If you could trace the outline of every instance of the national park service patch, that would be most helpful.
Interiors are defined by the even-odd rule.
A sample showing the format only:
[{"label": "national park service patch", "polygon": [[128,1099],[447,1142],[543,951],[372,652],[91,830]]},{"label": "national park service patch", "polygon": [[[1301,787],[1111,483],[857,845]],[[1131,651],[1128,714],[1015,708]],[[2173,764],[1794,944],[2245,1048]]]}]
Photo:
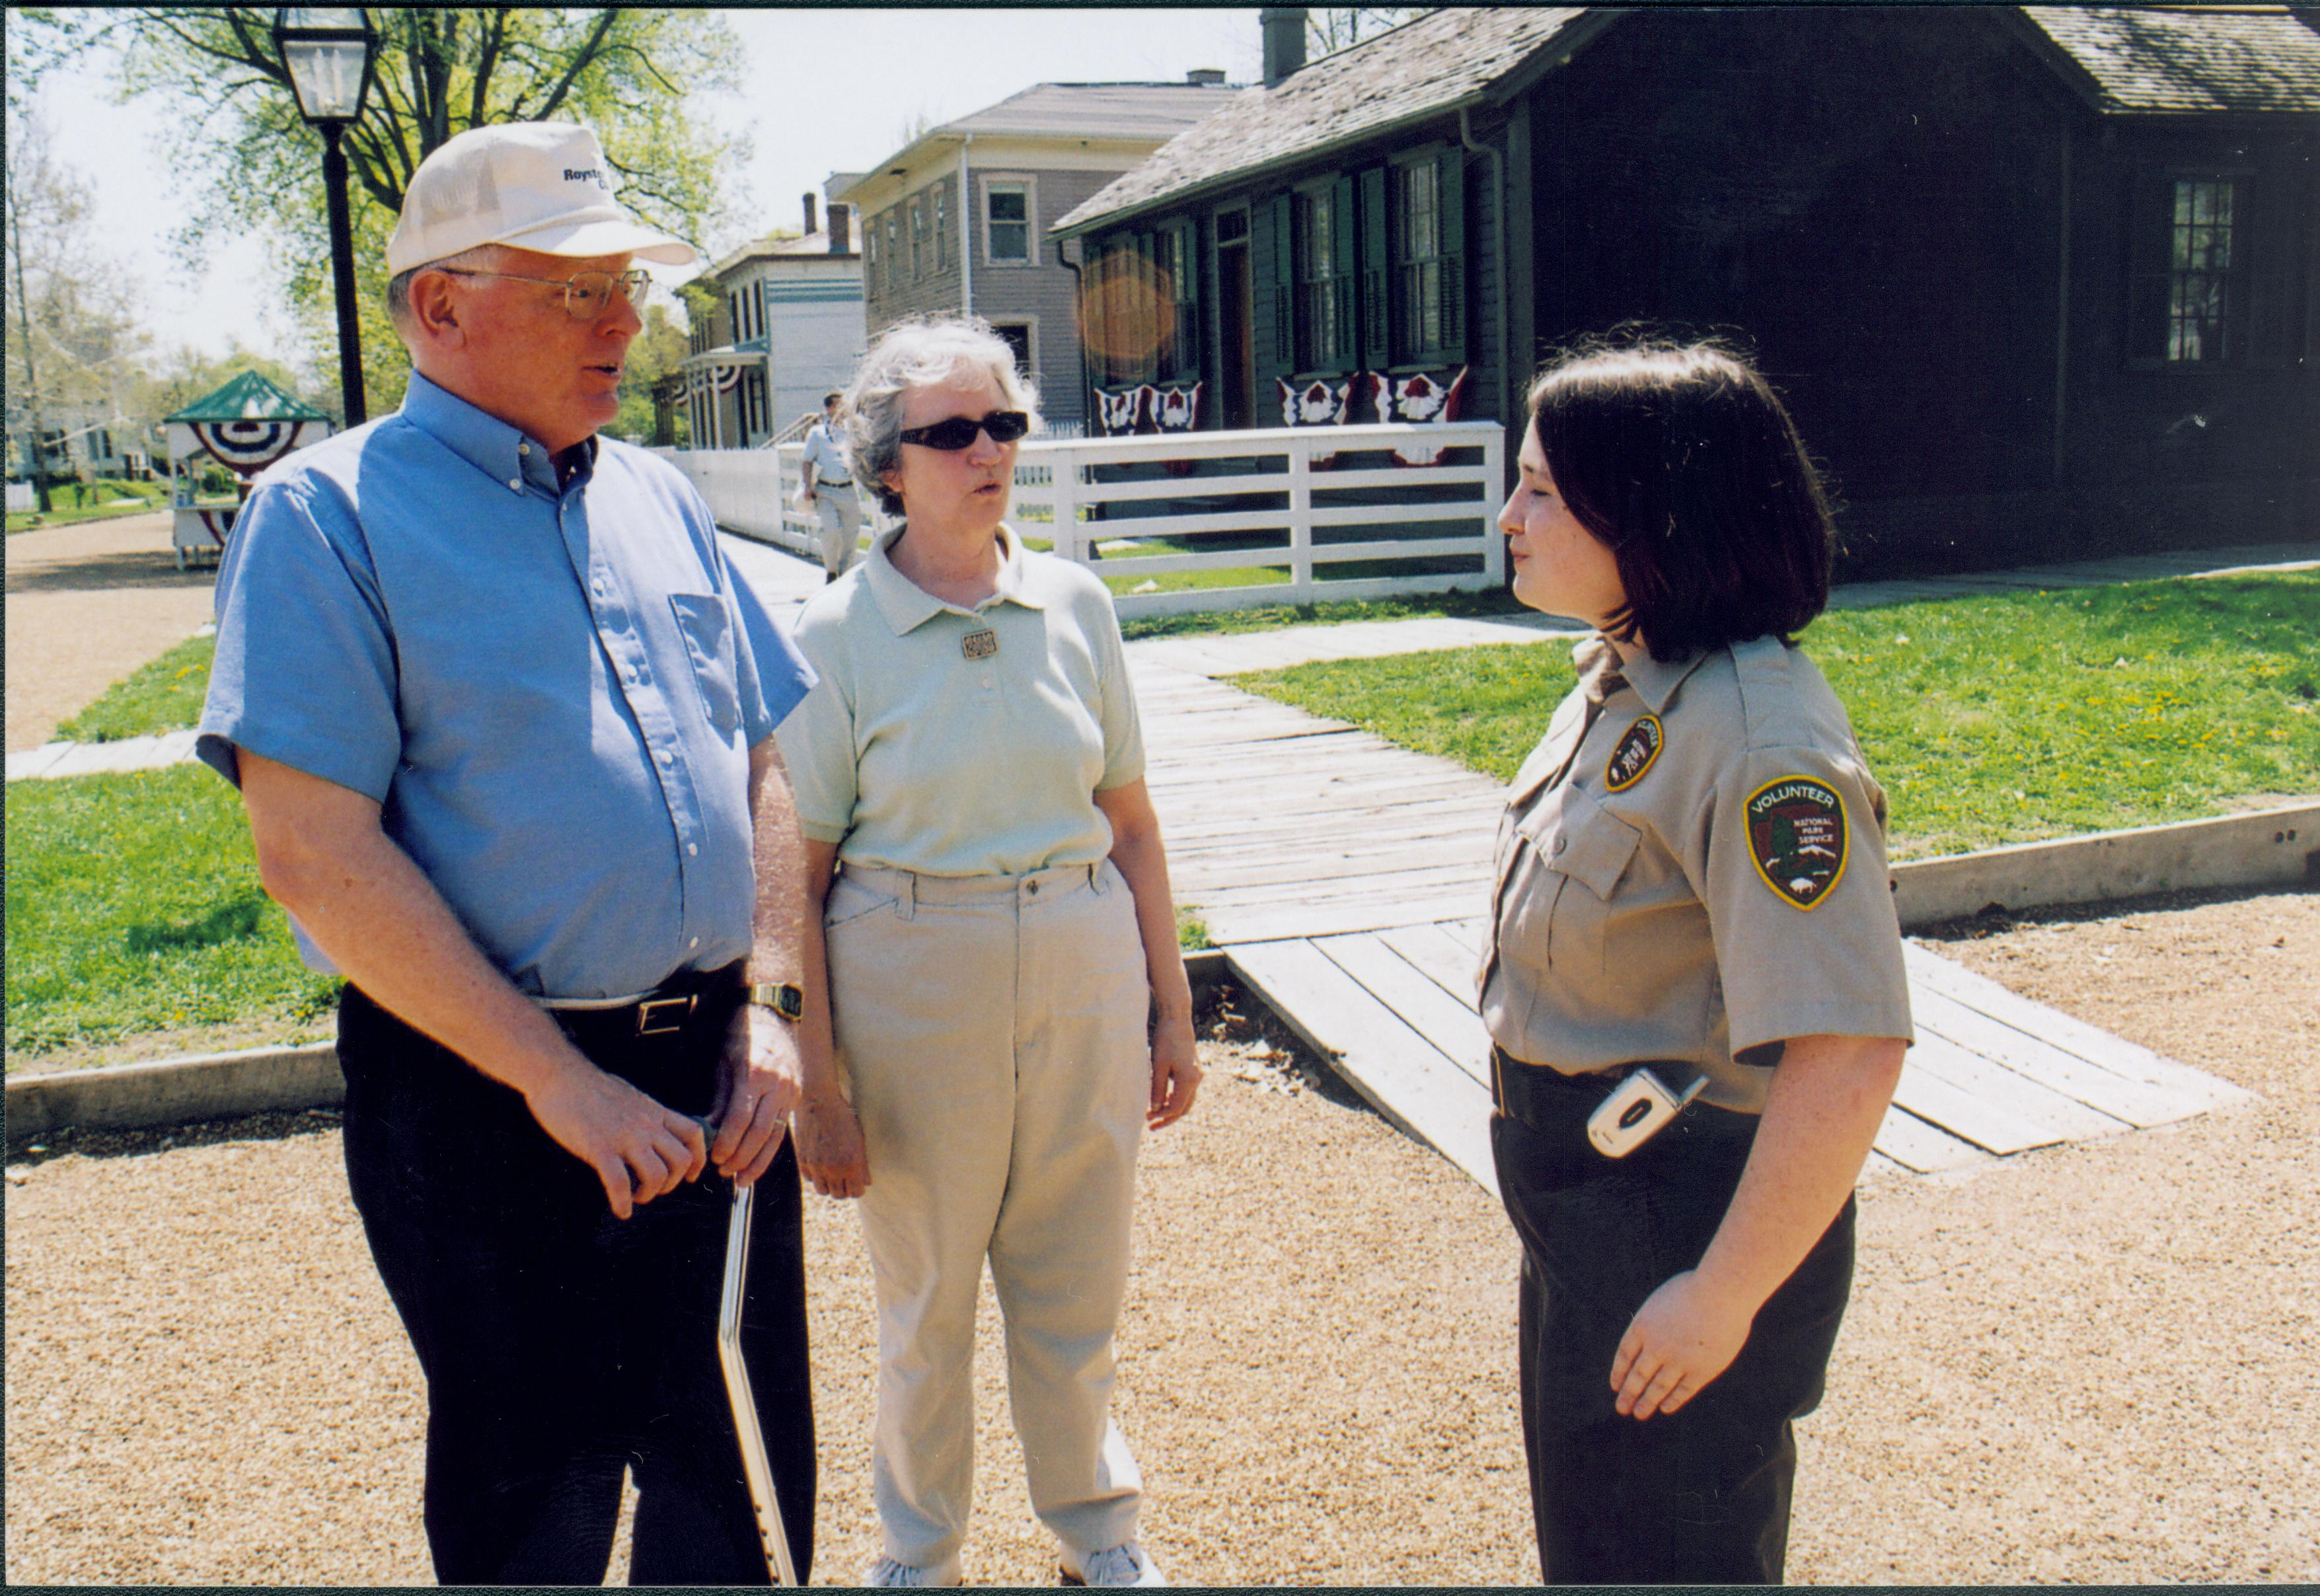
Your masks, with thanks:
[{"label": "national park service patch", "polygon": [[1663,743],[1663,727],[1656,716],[1646,714],[1635,722],[1622,735],[1613,750],[1606,767],[1607,791],[1624,792],[1639,782],[1656,759]]},{"label": "national park service patch", "polygon": [[1746,799],[1745,816],[1749,850],[1761,877],[1775,894],[1800,910],[1810,911],[1829,894],[1842,877],[1847,858],[1849,837],[1841,798],[1828,784],[1813,778],[1793,774],[1765,784]]}]

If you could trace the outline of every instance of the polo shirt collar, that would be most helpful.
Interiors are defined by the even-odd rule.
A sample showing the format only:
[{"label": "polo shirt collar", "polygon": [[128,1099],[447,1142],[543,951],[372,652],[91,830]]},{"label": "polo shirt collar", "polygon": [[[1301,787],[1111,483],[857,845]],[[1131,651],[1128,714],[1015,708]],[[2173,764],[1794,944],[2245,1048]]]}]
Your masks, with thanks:
[{"label": "polo shirt collar", "polygon": [[[974,613],[936,598],[917,586],[893,566],[888,554],[892,544],[902,537],[907,527],[875,541],[865,564],[865,579],[882,618],[896,636],[903,636],[935,615],[946,611],[964,615]],[[1032,609],[1044,609],[1044,601],[1029,589],[1026,550],[1009,527],[1002,525],[997,533],[1002,546],[1002,562],[992,596],[975,608],[979,612],[1004,600]]]},{"label": "polo shirt collar", "polygon": [[[556,497],[564,490],[546,447],[514,427],[413,371],[401,407],[402,416],[500,484],[526,482]],[[591,473],[598,443],[593,436],[582,445],[582,465],[573,475],[574,484],[584,483]]]}]

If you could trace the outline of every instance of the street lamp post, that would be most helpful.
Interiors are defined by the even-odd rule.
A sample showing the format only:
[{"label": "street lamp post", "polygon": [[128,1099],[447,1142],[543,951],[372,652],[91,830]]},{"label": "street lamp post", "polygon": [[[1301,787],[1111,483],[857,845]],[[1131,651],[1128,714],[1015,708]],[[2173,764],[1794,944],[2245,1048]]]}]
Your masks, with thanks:
[{"label": "street lamp post", "polygon": [[278,9],[272,37],[291,79],[302,116],[322,131],[325,148],[323,169],[331,234],[343,407],[346,426],[352,427],[367,419],[361,370],[350,221],[347,194],[348,166],[340,143],[345,127],[360,115],[378,39],[363,8],[285,7]]}]

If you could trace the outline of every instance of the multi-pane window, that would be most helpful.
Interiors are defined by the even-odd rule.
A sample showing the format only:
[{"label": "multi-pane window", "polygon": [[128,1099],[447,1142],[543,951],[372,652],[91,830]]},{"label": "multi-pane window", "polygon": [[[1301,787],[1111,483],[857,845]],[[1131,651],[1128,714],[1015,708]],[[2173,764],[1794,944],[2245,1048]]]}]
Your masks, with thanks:
[{"label": "multi-pane window", "polygon": [[863,236],[864,268],[865,293],[875,294],[880,292],[884,284],[880,275],[883,263],[882,253],[878,247],[878,230],[875,220],[866,220],[864,224]]},{"label": "multi-pane window", "polygon": [[987,257],[993,261],[1028,262],[1030,258],[1029,185],[1020,182],[988,182],[985,186]]},{"label": "multi-pane window", "polygon": [[931,257],[928,235],[928,217],[925,204],[921,199],[913,198],[909,205],[911,275],[914,281],[923,278],[930,269]]},{"label": "multi-pane window", "polygon": [[1444,347],[1443,248],[1440,168],[1433,160],[1397,168],[1393,272],[1395,359],[1410,360]]},{"label": "multi-pane window", "polygon": [[1300,370],[1312,371],[1341,367],[1352,355],[1353,330],[1350,313],[1350,280],[1341,273],[1341,233],[1352,225],[1337,191],[1326,189],[1298,196],[1295,211],[1295,266],[1297,287],[1297,364]]},{"label": "multi-pane window", "polygon": [[1166,338],[1163,341],[1160,362],[1162,377],[1173,381],[1196,377],[1199,372],[1198,268],[1192,226],[1180,223],[1160,231],[1155,238],[1159,281],[1155,284],[1155,300],[1164,296],[1169,304]]},{"label": "multi-pane window", "polygon": [[899,280],[902,263],[899,247],[899,221],[895,209],[891,209],[884,215],[884,252],[886,263],[887,284],[891,289]]},{"label": "multi-pane window", "polygon": [[2231,356],[2226,329],[2234,287],[2237,184],[2229,177],[2176,178],[2171,186],[2165,357],[2170,362],[2217,361]]},{"label": "multi-pane window", "polygon": [[947,270],[950,266],[950,234],[947,199],[947,183],[938,183],[932,190],[931,198],[934,269],[938,272]]}]

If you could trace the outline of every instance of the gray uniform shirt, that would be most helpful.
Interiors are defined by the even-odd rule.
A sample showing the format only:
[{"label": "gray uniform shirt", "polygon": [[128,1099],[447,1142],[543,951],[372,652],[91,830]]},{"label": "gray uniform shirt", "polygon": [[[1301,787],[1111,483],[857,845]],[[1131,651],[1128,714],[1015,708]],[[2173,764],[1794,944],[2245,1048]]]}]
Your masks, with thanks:
[{"label": "gray uniform shirt", "polygon": [[1491,937],[1481,972],[1482,1014],[1496,1042],[1513,1057],[1575,1075],[1640,1060],[1677,1060],[1710,1078],[1700,1100],[1738,1112],[1761,1112],[1778,1041],[1805,1034],[1912,1037],[1899,935],[1884,858],[1885,796],[1866,768],[1842,705],[1803,653],[1764,637],[1664,665],[1640,653],[1625,664],[1599,636],[1573,651],[1581,678],[1515,780],[1499,833]]}]

